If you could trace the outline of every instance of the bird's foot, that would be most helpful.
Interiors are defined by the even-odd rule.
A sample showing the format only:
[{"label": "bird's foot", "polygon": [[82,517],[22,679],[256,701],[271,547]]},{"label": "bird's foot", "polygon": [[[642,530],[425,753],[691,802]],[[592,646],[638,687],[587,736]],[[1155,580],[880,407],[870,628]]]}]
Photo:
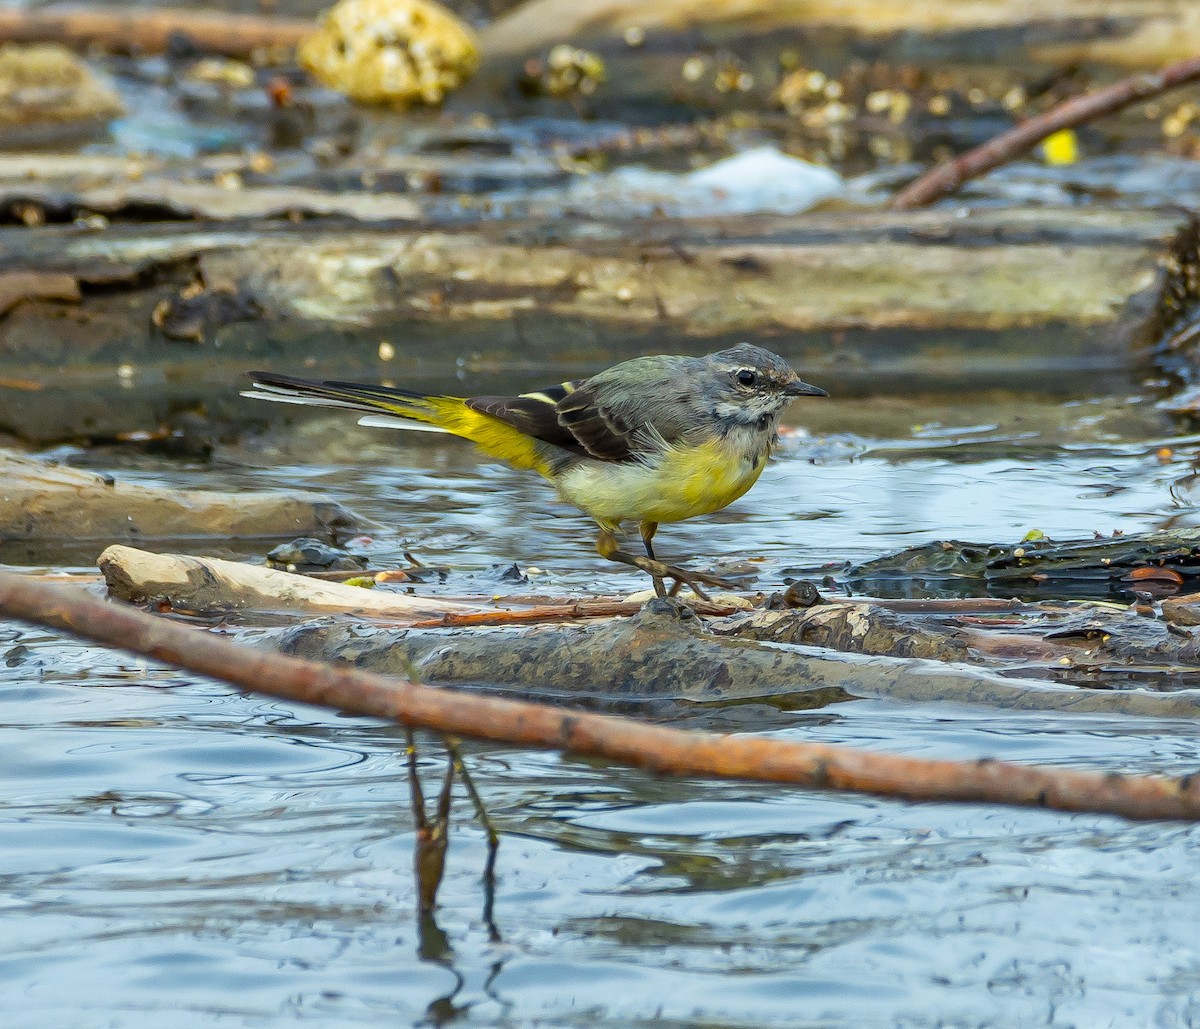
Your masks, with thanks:
[{"label": "bird's foot", "polygon": [[[736,583],[707,573],[691,571],[667,564],[649,556],[632,555],[620,549],[612,532],[603,530],[597,540],[597,551],[607,559],[640,569],[651,576],[656,594],[660,597],[676,596],[684,585],[689,586],[699,599],[708,600],[708,596],[703,590],[702,585],[712,586],[721,589],[736,589]],[[666,578],[675,581],[668,592],[665,584]],[[647,549],[652,550],[647,539]]]},{"label": "bird's foot", "polygon": [[[725,579],[706,573],[687,570],[648,558],[634,557],[633,562],[635,566],[651,575],[657,595],[661,597],[676,597],[684,585],[688,586],[700,600],[710,600],[702,585],[710,586],[722,589],[735,589],[737,584]],[[669,590],[665,586],[665,578],[674,580]]]}]

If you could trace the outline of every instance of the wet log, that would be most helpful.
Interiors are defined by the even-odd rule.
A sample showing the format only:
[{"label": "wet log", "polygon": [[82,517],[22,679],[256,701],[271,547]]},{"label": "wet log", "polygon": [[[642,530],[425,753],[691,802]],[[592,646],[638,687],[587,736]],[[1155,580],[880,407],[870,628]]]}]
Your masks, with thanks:
[{"label": "wet log", "polygon": [[864,600],[820,605],[797,611],[758,611],[709,623],[712,632],[737,638],[823,647],[850,653],[968,663],[1024,677],[1042,678],[1082,687],[1114,689],[1133,685],[1172,691],[1200,687],[1200,635],[1179,630],[1178,621],[1164,610],[1167,620],[1154,617],[1153,612],[1113,604],[1081,602],[1047,602],[1012,606],[1003,612],[953,613],[932,605],[926,609],[889,609],[885,604]]},{"label": "wet log", "polygon": [[178,538],[272,538],[311,535],[329,536],[352,530],[363,522],[339,505],[272,491],[252,494],[178,489],[140,485],[0,450],[0,542],[27,541],[140,540]]},{"label": "wet log", "polygon": [[394,592],[377,591],[333,582],[325,582],[290,572],[224,560],[147,552],[118,544],[106,549],[97,561],[111,595],[122,600],[160,605],[174,610],[209,614],[234,611],[275,612],[338,612],[397,620],[417,620],[448,612],[468,612],[476,609],[470,605]]},{"label": "wet log", "polygon": [[[324,612],[389,620],[386,630],[362,622],[310,623],[283,633],[279,648],[306,658],[349,663],[392,674],[419,672],[424,682],[517,690],[531,696],[626,702],[661,700],[713,703],[784,697],[789,704],[821,705],[853,696],[879,696],[918,701],[948,700],[1056,710],[1101,710],[1119,713],[1177,713],[1195,706],[1200,684],[1200,637],[1137,610],[1095,603],[882,602],[844,599],[799,610],[753,610],[731,613],[729,608],[653,600],[643,608],[627,602],[588,601],[505,610],[482,598],[457,602],[360,588],[241,563],[146,552],[114,545],[98,561],[113,597],[188,612]],[[1170,691],[1177,703],[1136,688],[1145,686]]]},{"label": "wet log", "polygon": [[281,222],[220,226],[0,229],[0,272],[73,278],[81,289],[79,303],[38,297],[13,304],[0,322],[0,379],[27,384],[0,390],[0,429],[30,440],[103,435],[161,425],[173,410],[204,404],[215,413],[268,416],[261,405],[230,405],[240,373],[253,365],[353,377],[393,377],[403,361],[405,380],[418,387],[462,389],[461,372],[484,371],[488,389],[504,388],[504,370],[524,389],[533,373],[555,382],[661,346],[665,337],[681,352],[703,353],[749,338],[780,350],[812,381],[835,375],[841,396],[869,386],[920,384],[925,391],[1000,384],[1047,389],[1086,373],[1135,369],[1178,303],[1179,280],[1196,260],[1185,216],[1171,213],[1050,209],[1031,211],[844,213],[639,222],[545,219],[480,223],[448,229],[387,224],[350,228]]},{"label": "wet log", "polygon": [[1133,599],[1138,593],[1165,596],[1200,584],[1200,528],[1183,528],[1084,540],[1056,541],[1044,538],[1010,545],[985,544],[956,541],[935,541],[851,566],[843,573],[846,582],[856,589],[869,592],[895,580],[931,586],[983,581],[992,590],[1007,596],[1016,591],[1027,595],[1049,587],[1059,596],[1072,593],[1092,597],[1112,596]]},{"label": "wet log", "polygon": [[1077,811],[1100,811],[1144,819],[1200,817],[1200,797],[1193,774],[1179,780],[1028,768],[984,758],[974,762],[948,762],[858,752],[851,748],[683,731],[632,720],[497,698],[463,697],[404,679],[384,678],[353,669],[329,667],[254,650],[208,634],[9,573],[0,573],[0,609],[11,617],[138,653],[254,692],[397,721],[409,728],[420,727],[457,736],[547,748],[613,760],[657,774],[693,775],[803,784],[814,788],[851,790],[916,799],[1009,803]]},{"label": "wet log", "polygon": [[1200,593],[1190,593],[1182,596],[1166,598],[1161,603],[1164,618],[1173,624],[1181,626],[1195,626],[1200,625]]},{"label": "wet log", "polygon": [[[683,107],[709,109],[777,106],[791,74],[816,69],[836,75],[849,65],[895,69],[897,85],[927,72],[967,90],[972,83],[998,95],[1015,84],[1030,84],[1081,66],[1150,70],[1193,55],[1200,47],[1200,14],[1190,0],[1072,0],[1041,7],[1009,0],[933,5],[891,0],[849,3],[838,0],[674,0],[648,5],[638,0],[532,0],[489,26],[480,37],[484,64],[468,94],[472,103],[507,94],[512,105],[554,102],[596,112],[650,111]],[[551,49],[561,44],[592,54],[599,68],[586,90],[577,89],[587,64],[564,50],[552,58]],[[574,78],[560,72],[575,66]]]},{"label": "wet log", "polygon": [[584,625],[551,625],[520,629],[430,630],[395,629],[319,621],[282,631],[270,644],[286,654],[389,674],[416,674],[430,684],[505,690],[537,699],[625,703],[680,701],[708,704],[768,699],[798,707],[815,707],[855,697],[881,697],[912,702],[957,702],[1005,708],[1192,718],[1200,711],[1200,689],[1161,693],[1143,690],[1101,691],[1055,685],[1047,680],[1009,677],[962,663],[910,657],[866,656],[817,647],[744,638],[720,632],[721,624],[704,622],[686,607],[670,601],[653,601],[636,617]]}]

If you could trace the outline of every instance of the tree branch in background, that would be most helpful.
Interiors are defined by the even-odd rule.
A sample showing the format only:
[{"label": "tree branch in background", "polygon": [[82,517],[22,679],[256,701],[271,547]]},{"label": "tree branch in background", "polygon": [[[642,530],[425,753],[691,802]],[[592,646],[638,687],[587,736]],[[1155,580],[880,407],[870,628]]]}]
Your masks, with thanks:
[{"label": "tree branch in background", "polygon": [[981,802],[1122,815],[1126,818],[1200,820],[1200,775],[1172,779],[1025,767],[987,759],[974,762],[939,761],[857,751],[852,748],[680,730],[621,717],[571,711],[545,705],[455,692],[365,673],[353,668],[327,666],[247,647],[167,620],[91,598],[78,589],[66,589],[12,573],[0,572],[0,613],[142,655],[235,685],[244,691],[386,719],[440,733],[603,758],[654,773],[771,782],[927,801]]},{"label": "tree branch in background", "polygon": [[1156,73],[1140,73],[1127,77],[1100,89],[1071,98],[978,146],[924,173],[898,193],[889,204],[892,210],[905,210],[926,206],[953,193],[963,184],[1029,151],[1053,133],[1080,125],[1191,82],[1200,80],[1200,57],[1193,57],[1170,65]]},{"label": "tree branch in background", "polygon": [[250,57],[255,51],[295,47],[300,39],[314,31],[314,21],[306,19],[244,15],[221,12],[123,7],[88,8],[69,6],[35,9],[0,10],[0,42],[36,43],[55,42],[78,48],[93,46],[120,53],[163,53],[178,40],[186,40],[201,52],[239,58]]}]

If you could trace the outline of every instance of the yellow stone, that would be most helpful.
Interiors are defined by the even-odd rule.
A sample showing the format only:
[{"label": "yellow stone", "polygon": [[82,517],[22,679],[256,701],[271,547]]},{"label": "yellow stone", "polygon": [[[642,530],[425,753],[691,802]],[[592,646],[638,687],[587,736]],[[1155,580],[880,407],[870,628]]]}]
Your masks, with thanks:
[{"label": "yellow stone", "polygon": [[473,32],[453,14],[431,0],[343,0],[324,14],[317,30],[301,42],[297,52],[301,64],[321,82],[361,103],[406,107],[418,104],[438,104],[473,73],[478,63],[478,47]]}]

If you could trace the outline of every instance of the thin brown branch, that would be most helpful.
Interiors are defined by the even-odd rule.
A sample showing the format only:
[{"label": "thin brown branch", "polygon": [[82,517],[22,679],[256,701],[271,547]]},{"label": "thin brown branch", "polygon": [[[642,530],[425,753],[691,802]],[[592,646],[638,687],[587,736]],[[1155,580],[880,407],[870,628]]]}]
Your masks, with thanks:
[{"label": "thin brown branch", "polygon": [[924,173],[897,194],[888,205],[895,210],[905,210],[923,207],[953,193],[963,184],[1029,151],[1052,134],[1116,112],[1132,104],[1154,97],[1200,78],[1200,57],[1194,57],[1170,65],[1155,73],[1140,73],[1122,79],[1105,87],[1069,99],[978,146]]},{"label": "thin brown branch", "polygon": [[857,751],[853,748],[681,730],[622,717],[570,711],[541,704],[459,693],[253,649],[144,613],[95,600],[80,592],[0,571],[0,613],[139,654],[224,681],[246,691],[388,719],[440,733],[599,757],[657,774],[704,776],[790,784],[920,800],[994,803],[1123,815],[1128,818],[1200,820],[1200,775],[1173,779],[1033,768],[985,759],[975,762],[940,761]]},{"label": "thin brown branch", "polygon": [[188,10],[109,6],[98,9],[93,7],[57,6],[38,10],[0,10],[0,42],[56,42],[79,48],[95,46],[122,53],[162,53],[177,39],[186,39],[202,52],[244,58],[262,50],[293,47],[315,28],[310,20]]},{"label": "thin brown branch", "polygon": [[[644,605],[639,601],[603,600],[589,600],[537,606],[532,608],[471,612],[449,612],[440,616],[412,623],[411,627],[419,629],[451,627],[532,624],[590,618],[602,618],[635,615]],[[721,616],[734,613],[738,607],[714,601],[689,600],[689,605],[697,614]]]}]

